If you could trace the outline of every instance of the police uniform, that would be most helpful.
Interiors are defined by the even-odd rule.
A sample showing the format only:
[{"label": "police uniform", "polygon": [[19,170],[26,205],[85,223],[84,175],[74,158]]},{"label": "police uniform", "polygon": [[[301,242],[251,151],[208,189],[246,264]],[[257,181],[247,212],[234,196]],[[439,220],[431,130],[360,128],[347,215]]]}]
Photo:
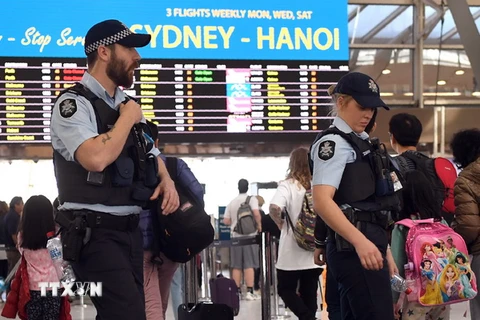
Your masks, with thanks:
[{"label": "police uniform", "polygon": [[[71,260],[78,281],[102,282],[102,297],[91,297],[97,311],[97,319],[146,319],[143,289],[143,260],[142,235],[138,225],[138,215],[154,189],[154,184],[147,185],[145,181],[147,174],[156,178],[159,173],[139,165],[149,158],[155,161],[160,152],[155,148],[149,148],[143,137],[142,126],[134,126],[118,159],[101,173],[89,172],[76,162],[74,155],[79,146],[87,140],[109,131],[119,116],[119,105],[129,99],[118,86],[112,98],[96,79],[86,72],[79,84],[61,94],[57,100],[52,111],[51,124],[51,140],[54,151],[54,162],[60,205],[56,220],[63,226],[62,237],[65,258]],[[107,20],[92,27],[87,34],[85,42],[85,51],[87,55],[97,50],[100,45],[106,46],[117,43],[127,47],[143,47],[149,43],[151,36],[132,33],[125,25],[115,20]],[[144,148],[136,149],[137,156],[129,155],[135,141]],[[80,244],[74,239],[78,239],[72,229],[83,230]],[[69,250],[72,246],[81,247],[77,253]],[[132,194],[138,190],[145,191],[141,196]],[[142,176],[133,177],[135,172],[143,172]]]},{"label": "police uniform", "polygon": [[[341,309],[340,302],[341,304],[338,288],[338,284],[332,273],[330,266],[327,260],[327,271],[325,284],[325,301],[327,305],[327,309],[329,320],[341,320]],[[326,242],[328,231],[328,227],[318,214],[316,218],[314,233],[315,241],[315,245],[316,249],[322,249],[326,257]]]},{"label": "police uniform", "polygon": [[[374,170],[369,159],[372,150],[368,134],[364,132],[360,134],[355,133],[343,119],[336,117],[331,128],[320,134],[312,146],[310,156],[313,166],[312,185],[327,185],[336,188],[334,200],[342,211],[350,210],[359,222],[355,220],[354,225],[372,242],[377,246],[384,258],[383,268],[379,271],[372,271],[364,269],[354,248],[347,242],[337,242],[342,238],[331,229],[328,238],[326,252],[329,270],[337,282],[341,301],[341,312],[343,320],[386,320],[393,319],[393,303],[390,286],[388,266],[385,259],[388,242],[385,220],[381,214],[398,204],[393,196],[378,197],[375,195],[376,185]],[[379,96],[378,85],[369,77],[360,73],[349,73],[340,80],[335,89],[334,93],[345,94],[353,97],[359,105],[370,108],[379,107],[387,108]]]}]

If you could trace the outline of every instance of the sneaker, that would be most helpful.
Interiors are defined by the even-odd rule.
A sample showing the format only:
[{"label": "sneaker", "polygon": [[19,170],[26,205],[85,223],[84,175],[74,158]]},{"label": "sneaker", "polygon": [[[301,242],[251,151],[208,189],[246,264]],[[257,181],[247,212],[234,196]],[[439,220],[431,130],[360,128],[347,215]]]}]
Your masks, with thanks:
[{"label": "sneaker", "polygon": [[249,292],[247,292],[247,294],[245,296],[245,300],[249,301],[253,301],[261,299],[259,298],[261,297],[253,293]]}]

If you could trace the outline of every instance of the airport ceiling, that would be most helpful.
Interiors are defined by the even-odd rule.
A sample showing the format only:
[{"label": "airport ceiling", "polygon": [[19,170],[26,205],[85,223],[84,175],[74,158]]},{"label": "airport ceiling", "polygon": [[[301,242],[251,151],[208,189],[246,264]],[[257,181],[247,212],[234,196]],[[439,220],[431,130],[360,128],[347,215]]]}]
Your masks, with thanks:
[{"label": "airport ceiling", "polygon": [[[414,3],[420,2],[416,0],[350,0],[348,8],[350,55],[350,69],[367,73],[376,79],[380,85],[384,98],[392,104],[409,105],[413,102],[413,58],[415,46],[413,38],[413,25],[415,17]],[[423,0],[426,4],[425,11],[425,29],[423,57],[424,77],[424,97],[426,105],[431,104],[474,105],[480,103],[480,86],[474,78],[468,58],[464,50],[451,13],[446,5],[442,6],[442,0]],[[480,0],[467,0],[470,6],[470,11],[475,20],[478,29],[480,25]]]}]

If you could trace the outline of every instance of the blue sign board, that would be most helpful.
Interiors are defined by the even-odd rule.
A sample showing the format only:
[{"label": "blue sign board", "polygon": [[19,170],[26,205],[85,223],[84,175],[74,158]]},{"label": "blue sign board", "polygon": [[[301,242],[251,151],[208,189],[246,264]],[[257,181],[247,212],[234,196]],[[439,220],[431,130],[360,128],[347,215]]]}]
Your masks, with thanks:
[{"label": "blue sign board", "polygon": [[223,222],[226,206],[219,206],[218,225],[218,240],[230,240],[231,236],[230,226],[225,225]]},{"label": "blue sign board", "polygon": [[0,56],[19,57],[84,57],[83,45],[86,32],[93,25],[105,19],[119,19],[134,32],[152,34],[152,40],[148,47],[138,50],[143,58],[166,59],[233,59],[256,60],[312,60],[317,61],[348,60],[348,45],[347,0],[306,0],[302,1],[280,0],[245,0],[237,3],[224,0],[204,0],[200,1],[186,0],[175,1],[75,0],[70,1],[50,0],[11,0],[2,2],[3,15],[0,24]]}]

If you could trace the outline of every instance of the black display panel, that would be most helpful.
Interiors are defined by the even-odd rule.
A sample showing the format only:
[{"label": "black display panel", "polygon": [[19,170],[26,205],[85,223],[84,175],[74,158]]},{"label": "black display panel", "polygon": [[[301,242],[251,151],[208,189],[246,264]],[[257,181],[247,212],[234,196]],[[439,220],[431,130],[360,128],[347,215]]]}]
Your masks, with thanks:
[{"label": "black display panel", "polygon": [[[234,142],[311,141],[317,131],[326,128],[329,123],[330,98],[326,89],[348,71],[348,63],[344,61],[317,62],[313,61],[223,60],[170,60],[144,59],[135,74],[135,82],[132,88],[125,89],[128,94],[137,98],[143,109],[145,117],[158,125],[161,141],[165,143],[212,142]],[[0,143],[50,143],[49,129],[51,109],[59,93],[81,79],[86,69],[86,59],[74,58],[10,58],[0,57]]]}]

